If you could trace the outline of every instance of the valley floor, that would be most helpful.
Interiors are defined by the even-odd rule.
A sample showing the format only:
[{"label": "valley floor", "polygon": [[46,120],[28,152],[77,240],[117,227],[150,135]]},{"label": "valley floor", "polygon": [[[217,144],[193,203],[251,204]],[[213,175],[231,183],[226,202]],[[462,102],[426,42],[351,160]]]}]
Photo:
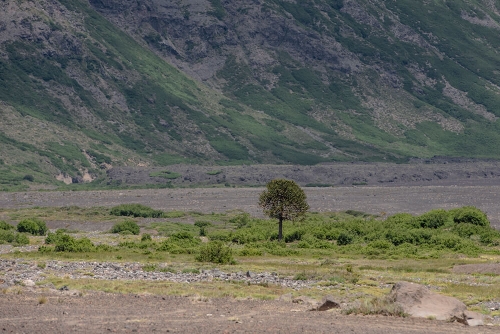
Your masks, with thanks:
[{"label": "valley floor", "polygon": [[[475,206],[487,213],[493,227],[500,228],[500,185],[484,185],[420,186],[404,186],[394,187],[364,186],[313,188],[309,187],[304,188],[311,211],[324,212],[355,210],[382,216],[403,212],[414,214],[421,214],[436,208],[448,209],[466,206]],[[185,212],[194,211],[205,213],[241,210],[259,217],[264,216],[256,201],[264,188],[176,188],[174,189],[152,189],[109,191],[93,191],[0,193],[0,207],[7,208],[46,207],[59,207],[70,206],[87,207],[102,206],[109,207],[126,203],[139,203],[166,211],[176,210]],[[88,230],[85,226],[74,227],[79,229]],[[49,224],[50,228],[58,228]]]}]

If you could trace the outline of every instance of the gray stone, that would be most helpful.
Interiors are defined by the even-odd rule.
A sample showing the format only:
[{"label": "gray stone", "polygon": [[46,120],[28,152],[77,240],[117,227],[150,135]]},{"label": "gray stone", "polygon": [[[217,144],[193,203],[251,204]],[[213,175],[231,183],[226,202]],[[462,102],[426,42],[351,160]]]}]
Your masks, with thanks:
[{"label": "gray stone", "polygon": [[325,311],[336,308],[340,308],[340,304],[334,300],[332,296],[327,296],[323,298],[323,299],[319,306],[312,310],[319,311]]},{"label": "gray stone", "polygon": [[24,286],[29,287],[33,287],[35,286],[35,282],[34,281],[30,279],[27,279],[22,282]]},{"label": "gray stone", "polygon": [[431,291],[425,286],[413,283],[405,282],[398,282],[393,287],[389,295],[390,300],[398,304],[402,307],[404,312],[409,314],[413,317],[431,318],[435,318],[436,320],[457,321],[470,326],[478,326],[484,324],[484,320],[482,315],[475,312],[467,311],[466,305],[459,300],[455,298],[441,295]]},{"label": "gray stone", "polygon": [[307,304],[316,306],[318,303],[317,301],[313,299],[306,296],[300,296],[293,299],[292,302],[298,304]]},{"label": "gray stone", "polygon": [[292,302],[293,297],[291,293],[286,294],[282,295],[279,298],[280,301],[288,302]]},{"label": "gray stone", "polygon": [[477,326],[483,326],[484,324],[484,317],[482,314],[475,312],[469,311],[465,310],[467,311],[464,311],[464,315],[465,323],[470,326],[472,327]]}]

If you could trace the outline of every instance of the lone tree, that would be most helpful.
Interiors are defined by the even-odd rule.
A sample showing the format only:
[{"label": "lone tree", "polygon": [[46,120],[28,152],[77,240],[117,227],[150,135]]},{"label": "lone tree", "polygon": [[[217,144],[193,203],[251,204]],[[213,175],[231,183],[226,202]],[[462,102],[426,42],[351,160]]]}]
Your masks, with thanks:
[{"label": "lone tree", "polygon": [[282,241],[282,226],[283,220],[294,220],[305,214],[309,207],[306,200],[306,196],[303,190],[292,180],[280,179],[275,179],[266,184],[267,190],[261,193],[259,200],[259,204],[263,209],[265,214],[272,218],[278,219],[279,223],[279,228],[278,239]]}]

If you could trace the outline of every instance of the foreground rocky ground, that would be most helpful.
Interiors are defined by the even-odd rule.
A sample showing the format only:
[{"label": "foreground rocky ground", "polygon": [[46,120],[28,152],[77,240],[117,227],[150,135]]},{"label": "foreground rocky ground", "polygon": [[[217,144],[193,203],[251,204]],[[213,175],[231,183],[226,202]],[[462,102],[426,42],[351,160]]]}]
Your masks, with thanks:
[{"label": "foreground rocky ground", "polygon": [[166,333],[375,333],[385,334],[392,333],[498,333],[498,327],[467,327],[458,323],[450,323],[427,319],[403,318],[396,318],[380,316],[350,316],[341,314],[338,310],[319,312],[308,311],[308,306],[284,301],[217,299],[201,300],[185,297],[140,295],[127,295],[86,292],[82,294],[75,291],[36,290],[29,287],[14,293],[0,294],[0,327],[3,333],[81,333],[130,332],[149,333],[155,332]]}]

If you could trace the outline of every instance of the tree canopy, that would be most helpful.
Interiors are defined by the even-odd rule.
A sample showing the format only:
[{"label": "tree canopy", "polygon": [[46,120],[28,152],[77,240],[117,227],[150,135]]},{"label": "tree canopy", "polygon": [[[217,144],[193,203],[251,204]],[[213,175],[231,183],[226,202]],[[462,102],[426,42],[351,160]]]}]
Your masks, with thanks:
[{"label": "tree canopy", "polygon": [[266,184],[267,190],[261,193],[259,200],[259,204],[263,209],[265,214],[271,218],[279,219],[279,230],[278,239],[282,240],[282,224],[283,220],[294,220],[305,214],[305,213],[309,208],[304,191],[292,180],[280,179],[275,179]]}]

